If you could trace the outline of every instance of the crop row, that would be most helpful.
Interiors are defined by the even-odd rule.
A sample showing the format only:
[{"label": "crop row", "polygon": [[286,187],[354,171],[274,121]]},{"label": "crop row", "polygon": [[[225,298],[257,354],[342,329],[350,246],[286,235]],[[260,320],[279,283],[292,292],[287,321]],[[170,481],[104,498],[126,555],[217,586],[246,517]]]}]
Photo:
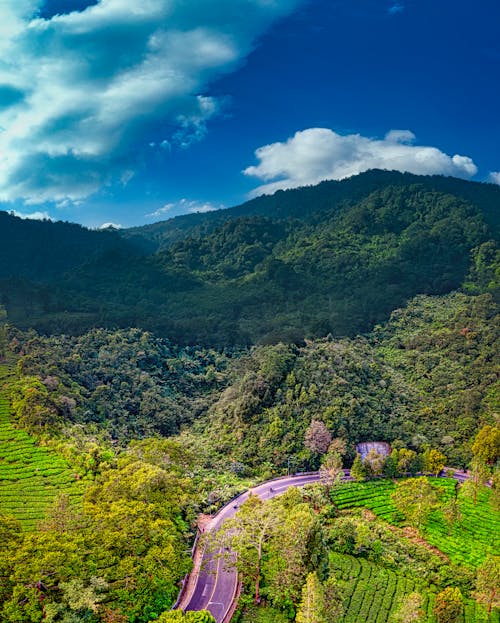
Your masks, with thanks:
[{"label": "crop row", "polygon": [[[357,623],[361,621],[368,623],[387,623],[392,617],[404,597],[414,591],[418,591],[423,597],[423,609],[427,616],[427,623],[436,623],[432,613],[437,589],[433,586],[426,585],[421,581],[381,567],[364,559],[333,552],[330,555],[330,565],[343,589],[345,597],[345,612],[343,618],[337,623]],[[471,600],[466,600],[461,623],[500,623],[499,611],[494,611],[489,619],[485,618],[484,610]]]},{"label": "crop row", "polygon": [[14,428],[10,420],[9,402],[0,395],[0,512],[15,516],[21,523],[24,530],[31,530],[36,528],[38,522],[44,518],[48,507],[60,493],[68,494],[73,503],[77,503],[81,498],[83,490],[83,483],[75,479],[75,475],[64,459],[49,449],[37,445],[36,441],[25,432]]}]

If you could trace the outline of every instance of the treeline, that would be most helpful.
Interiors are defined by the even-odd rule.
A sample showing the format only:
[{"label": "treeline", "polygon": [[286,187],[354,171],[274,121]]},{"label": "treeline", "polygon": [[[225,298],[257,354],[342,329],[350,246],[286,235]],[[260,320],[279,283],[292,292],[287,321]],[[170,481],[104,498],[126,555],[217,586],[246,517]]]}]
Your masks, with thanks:
[{"label": "treeline", "polygon": [[[123,234],[125,241],[115,232],[90,232],[64,224],[42,223],[35,242],[26,245],[19,271],[12,251],[7,257],[0,284],[0,294],[12,321],[22,327],[33,326],[47,333],[80,333],[94,326],[137,326],[168,337],[176,342],[220,347],[300,341],[328,335],[349,336],[368,331],[417,294],[443,294],[462,286],[475,293],[499,294],[495,281],[499,263],[497,245],[498,217],[494,217],[500,194],[497,187],[444,178],[430,178],[371,171],[350,180],[282,193],[212,215],[183,216],[181,229],[175,229],[178,220]],[[86,252],[85,262],[78,252],[64,274],[61,269],[74,237],[76,247]],[[36,255],[48,247],[55,259]],[[78,242],[88,234],[89,249]],[[156,244],[159,250],[152,255],[148,244]],[[98,253],[97,239],[106,242]],[[57,244],[59,229],[64,243]],[[24,225],[15,219],[17,229]]]},{"label": "treeline", "polygon": [[428,444],[445,454],[452,466],[467,466],[471,456],[471,441],[481,426],[494,423],[499,407],[499,386],[496,367],[498,348],[498,307],[490,294],[475,296],[456,293],[441,297],[418,296],[405,308],[395,311],[388,323],[376,327],[370,335],[349,340],[326,339],[306,341],[304,345],[282,344],[219,352],[211,349],[176,347],[169,341],[138,330],[94,330],[80,337],[54,336],[48,338],[31,334],[11,333],[10,346],[17,351],[19,380],[10,387],[15,416],[19,425],[37,435],[46,434],[81,439],[92,435],[109,445],[151,435],[174,435],[182,431],[182,442],[202,453],[207,465],[218,471],[224,465],[238,475],[270,475],[287,470],[317,468],[319,457],[305,445],[306,432],[313,421],[322,423],[332,436],[346,439],[349,462],[355,459],[355,443],[378,440],[420,451]]}]

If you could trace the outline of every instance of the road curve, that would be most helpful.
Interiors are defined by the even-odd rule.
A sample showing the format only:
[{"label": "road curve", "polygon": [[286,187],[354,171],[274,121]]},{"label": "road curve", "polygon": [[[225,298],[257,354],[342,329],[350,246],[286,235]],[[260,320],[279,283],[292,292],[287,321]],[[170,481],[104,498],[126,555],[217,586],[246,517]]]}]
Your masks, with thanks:
[{"label": "road curve", "polygon": [[[217,623],[227,623],[230,611],[238,591],[238,576],[235,569],[228,569],[227,558],[221,555],[221,551],[210,553],[203,551],[201,555],[201,569],[197,574],[195,569],[192,573],[196,574],[194,587],[190,593],[187,603],[183,604],[181,599],[179,606],[184,610],[209,610],[214,617]],[[283,493],[292,486],[299,487],[319,481],[319,474],[317,473],[298,474],[268,481],[262,484],[258,485],[243,493],[221,509],[210,521],[205,530],[207,532],[217,531],[223,521],[234,516],[243,502],[252,494],[256,494],[263,500],[268,500]],[[452,470],[454,478],[461,482],[467,478],[467,474],[459,470]],[[345,468],[342,480],[351,480],[350,471]],[[445,476],[445,470],[440,474]]]}]

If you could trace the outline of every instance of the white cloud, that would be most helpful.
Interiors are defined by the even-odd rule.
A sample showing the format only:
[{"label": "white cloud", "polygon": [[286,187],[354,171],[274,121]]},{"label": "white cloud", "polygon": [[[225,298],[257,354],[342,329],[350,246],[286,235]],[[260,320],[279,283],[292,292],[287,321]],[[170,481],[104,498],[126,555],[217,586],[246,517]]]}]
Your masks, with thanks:
[{"label": "white cloud", "polygon": [[202,94],[208,83],[222,73],[230,71],[249,53],[256,38],[277,18],[293,10],[300,0],[121,0],[101,0],[81,11],[75,11],[45,19],[36,17],[45,0],[3,0],[0,4],[0,201],[23,199],[30,203],[75,201],[84,198],[111,182],[130,179],[141,156],[151,143],[187,146],[203,137],[207,120],[219,112],[219,101]]},{"label": "white cloud", "polygon": [[175,212],[175,214],[196,213],[204,213],[226,208],[223,204],[214,204],[210,202],[202,202],[195,200],[190,200],[183,198],[176,202],[168,203],[151,213],[144,215],[148,218],[163,218],[170,213]]},{"label": "white cloud", "polygon": [[16,210],[11,210],[9,213],[22,219],[39,220],[49,220],[53,221],[54,220],[47,211],[37,211],[30,213],[23,213]]},{"label": "white cloud", "polygon": [[489,182],[500,185],[500,171],[498,172],[490,172],[488,180]]},{"label": "white cloud", "polygon": [[244,173],[249,176],[254,176],[267,183],[260,186],[252,192],[251,196],[273,193],[277,190],[315,184],[328,179],[342,179],[373,168],[411,172],[417,174],[441,174],[469,178],[477,173],[477,167],[469,157],[457,155],[451,157],[435,147],[414,145],[415,135],[407,130],[391,130],[384,139],[375,139],[364,137],[358,134],[341,135],[327,128],[311,128],[298,132],[285,142],[278,142],[261,147],[254,152],[260,164],[245,169]]},{"label": "white cloud", "polygon": [[122,227],[122,225],[111,222],[107,222],[100,225],[99,229],[103,230],[104,229],[111,229],[109,228],[116,229],[121,229]]}]

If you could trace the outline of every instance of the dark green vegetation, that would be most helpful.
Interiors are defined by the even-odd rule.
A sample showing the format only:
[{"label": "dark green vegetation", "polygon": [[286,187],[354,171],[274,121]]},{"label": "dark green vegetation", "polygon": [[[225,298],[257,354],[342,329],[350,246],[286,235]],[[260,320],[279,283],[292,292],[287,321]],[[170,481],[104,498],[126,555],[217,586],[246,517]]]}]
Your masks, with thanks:
[{"label": "dark green vegetation", "polygon": [[[491,279],[495,264],[500,189],[492,185],[468,183],[459,180],[373,171],[342,182],[333,182],[259,198],[240,207],[207,215],[194,215],[123,233],[122,239],[114,232],[86,232],[77,226],[26,223],[4,214],[7,226],[0,230],[0,246],[6,254],[0,292],[13,323],[52,332],[79,332],[91,326],[139,326],[167,336],[177,342],[217,346],[299,341],[306,337],[351,335],[368,330],[416,294],[442,294],[461,286],[466,280],[474,291],[495,290]],[[73,236],[77,250],[74,263],[63,270]],[[21,270],[14,269],[17,264],[15,239],[23,239]],[[467,276],[473,264],[473,281]],[[48,250],[40,259],[40,248]],[[64,243],[58,244],[60,230]],[[36,251],[29,239],[37,241]]]},{"label": "dark green vegetation", "polygon": [[489,294],[474,296],[457,293],[441,297],[417,297],[405,309],[396,311],[387,325],[377,327],[367,337],[340,341],[329,338],[307,342],[304,346],[286,345],[260,346],[250,350],[217,352],[200,348],[177,348],[168,341],[136,330],[111,332],[97,329],[80,337],[47,337],[14,335],[12,344],[19,354],[20,380],[13,385],[14,406],[18,423],[33,433],[44,432],[80,438],[84,424],[85,433],[124,444],[129,439],[155,434],[172,435],[183,429],[183,441],[198,452],[215,472],[228,465],[237,473],[263,476],[283,472],[289,465],[293,469],[317,467],[319,458],[303,445],[306,431],[312,420],[323,421],[333,436],[344,438],[348,443],[348,457],[354,458],[353,443],[377,439],[421,449],[427,444],[440,449],[455,467],[468,465],[473,437],[483,425],[494,423],[494,415],[499,409],[499,384],[496,372],[496,356],[499,350],[498,309]]}]

